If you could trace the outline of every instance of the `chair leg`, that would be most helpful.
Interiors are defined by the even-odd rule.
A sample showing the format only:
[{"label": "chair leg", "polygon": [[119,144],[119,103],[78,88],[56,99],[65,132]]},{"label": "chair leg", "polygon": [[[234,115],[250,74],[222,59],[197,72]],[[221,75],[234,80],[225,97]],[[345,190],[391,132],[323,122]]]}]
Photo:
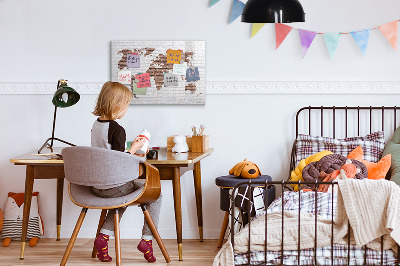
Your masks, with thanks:
[{"label": "chair leg", "polygon": [[[105,221],[105,218],[107,213],[107,209],[102,209],[102,211],[100,217],[97,231],[96,236],[95,240],[97,238],[103,225]],[[92,258],[96,258],[97,252],[97,251],[94,245],[93,244],[92,257]]]},{"label": "chair leg", "polygon": [[145,219],[149,226],[151,230],[153,235],[155,238],[164,257],[167,263],[170,263],[171,261],[171,260],[167,251],[164,245],[156,227],[152,219],[150,214],[145,205],[140,205],[144,214]]},{"label": "chair leg", "polygon": [[120,235],[119,218],[119,214],[118,209],[115,209],[114,220],[114,225],[115,243],[116,261],[116,265],[119,266],[121,265],[121,254],[120,239]]},{"label": "chair leg", "polygon": [[84,219],[87,212],[87,208],[82,208],[82,210],[77,222],[74,230],[71,237],[65,252],[61,262],[60,265],[63,266],[65,265],[71,252],[73,246],[78,234]]},{"label": "chair leg", "polygon": [[221,248],[223,240],[224,240],[224,238],[228,224],[229,220],[229,211],[226,211],[225,214],[223,222],[221,229],[219,240],[217,246],[217,248]]}]

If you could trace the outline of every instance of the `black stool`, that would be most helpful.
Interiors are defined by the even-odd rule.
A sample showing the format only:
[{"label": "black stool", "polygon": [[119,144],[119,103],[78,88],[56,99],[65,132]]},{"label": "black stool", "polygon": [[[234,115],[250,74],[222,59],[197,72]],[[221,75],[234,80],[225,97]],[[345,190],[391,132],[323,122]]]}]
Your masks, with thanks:
[{"label": "black stool", "polygon": [[[233,189],[237,184],[251,180],[252,181],[261,181],[265,182],[266,180],[273,181],[271,177],[267,175],[263,175],[258,177],[254,179],[247,179],[230,175],[226,176],[221,176],[216,178],[215,181],[216,185],[220,187],[220,209],[225,212],[225,216],[223,221],[220,235],[217,247],[220,248],[224,239],[229,220],[230,210],[230,199],[229,197],[230,189]],[[268,188],[268,193],[267,206],[275,200],[275,186],[271,186]]]}]

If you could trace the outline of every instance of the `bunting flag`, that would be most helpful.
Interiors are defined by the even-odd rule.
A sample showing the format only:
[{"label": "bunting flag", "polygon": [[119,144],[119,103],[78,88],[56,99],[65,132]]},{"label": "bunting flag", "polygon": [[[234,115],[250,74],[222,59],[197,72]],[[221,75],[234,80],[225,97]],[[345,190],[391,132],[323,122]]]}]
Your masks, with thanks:
[{"label": "bunting flag", "polygon": [[353,37],[360,49],[363,55],[365,55],[366,49],[367,49],[370,32],[370,29],[365,29],[367,30],[357,31],[351,32],[351,33]]},{"label": "bunting flag", "polygon": [[302,58],[304,58],[307,52],[315,37],[317,33],[318,32],[309,31],[300,29],[298,30],[299,32],[300,40],[302,48]]},{"label": "bunting flag", "polygon": [[278,48],[290,32],[292,29],[293,28],[284,24],[279,23],[275,23],[276,41],[276,49],[278,49]]},{"label": "bunting flag", "polygon": [[215,4],[221,0],[210,0],[209,7],[211,7]]},{"label": "bunting flag", "polygon": [[380,31],[381,31],[388,41],[395,51],[397,47],[397,37],[398,25],[398,21],[392,21],[394,22],[387,23],[378,27]]},{"label": "bunting flag", "polygon": [[244,3],[238,0],[234,0],[231,12],[231,17],[230,15],[229,23],[231,23],[235,20],[240,16],[241,16],[243,10],[245,5]]},{"label": "bunting flag", "polygon": [[266,23],[252,23],[252,31],[251,38],[253,38]]},{"label": "bunting flag", "polygon": [[340,38],[342,34],[338,33],[325,33],[327,34],[323,34],[324,39],[329,53],[331,58],[332,58],[337,48],[339,41]]}]

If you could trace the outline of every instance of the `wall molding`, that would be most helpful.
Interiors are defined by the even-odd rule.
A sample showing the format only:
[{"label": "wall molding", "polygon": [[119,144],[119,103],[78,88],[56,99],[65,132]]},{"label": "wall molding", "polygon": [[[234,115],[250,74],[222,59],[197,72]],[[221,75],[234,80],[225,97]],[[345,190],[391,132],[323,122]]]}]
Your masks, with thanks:
[{"label": "wall molding", "polygon": [[[207,94],[214,95],[228,94],[229,95],[258,94],[400,94],[400,81],[320,81],[274,81],[270,82],[266,81],[249,82],[243,81],[209,81],[207,84]],[[25,95],[53,94],[57,83],[34,82],[30,83],[26,82],[14,82],[12,83],[0,83],[0,94],[5,95]],[[103,83],[101,82],[80,82],[72,83],[68,84],[77,90],[80,94],[87,95],[97,95],[99,92]]]}]

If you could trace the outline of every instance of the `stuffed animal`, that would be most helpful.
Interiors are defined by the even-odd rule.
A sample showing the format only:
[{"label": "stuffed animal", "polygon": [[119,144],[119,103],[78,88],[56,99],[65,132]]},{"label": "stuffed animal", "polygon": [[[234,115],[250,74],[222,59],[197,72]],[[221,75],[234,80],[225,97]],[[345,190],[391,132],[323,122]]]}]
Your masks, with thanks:
[{"label": "stuffed animal", "polygon": [[1,231],[3,224],[3,213],[1,209],[0,210],[0,231]]},{"label": "stuffed animal", "polygon": [[178,136],[175,136],[173,140],[175,144],[176,145],[172,148],[172,152],[178,152],[176,153],[184,152],[188,152],[189,150],[189,148],[186,141],[186,137],[185,136],[181,136],[177,135]]},{"label": "stuffed animal", "polygon": [[[4,220],[3,227],[1,231],[1,235],[3,240],[3,246],[5,247],[9,246],[11,240],[19,240],[20,242],[21,237],[23,214],[24,193],[16,193],[10,192],[4,209]],[[34,247],[42,234],[43,236],[43,224],[39,215],[38,208],[38,192],[33,192],[32,196],[30,213],[28,225],[27,239],[30,239],[29,245]]]},{"label": "stuffed animal", "polygon": [[247,161],[247,157],[244,161],[237,163],[229,172],[230,175],[234,175],[238,177],[241,176],[241,177],[250,179],[257,178],[261,173],[258,166],[254,163],[250,161]]}]

